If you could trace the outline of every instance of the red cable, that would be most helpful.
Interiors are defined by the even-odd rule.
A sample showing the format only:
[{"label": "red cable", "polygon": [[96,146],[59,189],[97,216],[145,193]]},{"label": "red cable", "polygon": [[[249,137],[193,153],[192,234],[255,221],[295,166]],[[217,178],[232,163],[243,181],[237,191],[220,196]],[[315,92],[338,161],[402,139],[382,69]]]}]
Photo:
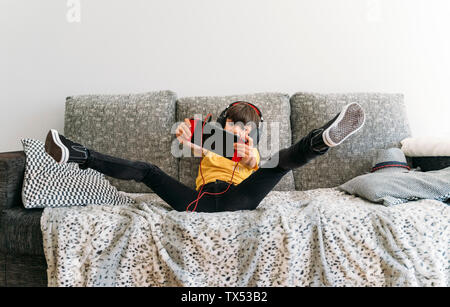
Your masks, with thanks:
[{"label": "red cable", "polygon": [[[232,175],[228,186],[225,191],[216,193],[210,192],[204,192],[200,195],[201,192],[205,184],[205,180],[203,176],[201,164],[203,159],[202,155],[202,159],[200,162],[200,173],[202,178],[203,184],[200,189],[197,197],[195,200],[188,204],[186,211],[189,212],[189,207],[193,204],[191,203],[196,202],[196,204],[191,212],[193,212],[197,209],[198,202],[200,199],[204,194],[217,195],[225,193],[228,190],[232,183],[232,179],[234,176],[235,170],[239,162],[240,161],[237,161],[234,167]],[[203,130],[204,126],[206,123],[207,118],[213,114],[209,113],[208,113],[202,126],[202,132],[201,137],[200,144],[202,144]],[[202,153],[203,154],[203,150]]]}]

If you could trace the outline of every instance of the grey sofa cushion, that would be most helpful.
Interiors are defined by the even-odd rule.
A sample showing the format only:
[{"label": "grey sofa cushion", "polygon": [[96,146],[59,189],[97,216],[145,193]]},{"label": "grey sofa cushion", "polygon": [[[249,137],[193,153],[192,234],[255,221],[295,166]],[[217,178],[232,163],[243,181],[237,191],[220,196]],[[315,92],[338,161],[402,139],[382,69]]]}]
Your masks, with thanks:
[{"label": "grey sofa cushion", "polygon": [[[178,161],[171,153],[171,145],[176,136],[171,133],[171,128],[175,121],[175,113],[176,93],[168,91],[164,91],[130,94],[108,95],[82,95],[67,97],[66,102],[64,134],[69,138],[99,152],[126,159],[143,161],[152,163],[158,166],[169,175],[178,179]],[[121,180],[105,176],[118,190],[133,193],[146,193],[153,191],[144,184],[132,181]]]},{"label": "grey sofa cushion", "polygon": [[[290,107],[288,94],[280,93],[256,93],[254,94],[249,94],[222,96],[208,96],[186,97],[178,99],[177,104],[177,121],[181,121],[188,117],[192,117],[198,114],[205,118],[208,113],[212,113],[212,120],[215,121],[222,110],[223,110],[231,103],[238,100],[244,100],[256,105],[261,111],[265,122],[261,126],[261,138],[260,145],[258,146],[261,158],[261,164],[280,149],[291,146]],[[198,174],[198,170],[200,161],[200,157],[182,157],[180,160],[180,181],[190,187],[195,188],[195,180]],[[273,189],[280,191],[295,190],[292,172],[288,172]],[[279,130],[272,132],[271,125],[274,122],[279,123]]]},{"label": "grey sofa cushion", "polygon": [[335,187],[355,177],[370,171],[373,158],[377,149],[383,149],[393,147],[401,148],[400,141],[411,135],[402,94],[366,93],[328,94],[298,92],[291,97],[291,124],[293,132],[293,142],[298,141],[312,129],[321,127],[338,113],[344,105],[353,102],[359,102],[366,112],[366,121],[364,126],[339,146],[332,148],[324,155],[317,158],[306,165],[293,171],[297,190],[304,190]]}]

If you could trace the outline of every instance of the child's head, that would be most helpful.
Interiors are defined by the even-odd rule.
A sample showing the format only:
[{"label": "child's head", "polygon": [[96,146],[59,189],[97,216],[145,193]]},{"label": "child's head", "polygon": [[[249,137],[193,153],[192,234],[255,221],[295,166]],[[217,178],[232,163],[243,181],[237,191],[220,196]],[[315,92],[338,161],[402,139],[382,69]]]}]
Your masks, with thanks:
[{"label": "child's head", "polygon": [[244,136],[245,132],[249,133],[254,128],[258,127],[261,119],[257,112],[253,107],[248,104],[244,103],[240,103],[234,105],[227,110],[226,115],[227,115],[225,129],[242,137]]}]

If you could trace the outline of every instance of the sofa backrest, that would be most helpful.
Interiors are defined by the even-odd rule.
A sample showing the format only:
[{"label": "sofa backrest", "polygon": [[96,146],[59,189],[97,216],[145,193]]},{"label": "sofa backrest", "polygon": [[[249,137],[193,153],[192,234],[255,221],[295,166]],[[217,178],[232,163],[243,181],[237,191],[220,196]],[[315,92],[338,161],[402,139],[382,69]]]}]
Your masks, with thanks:
[{"label": "sofa backrest", "polygon": [[[186,118],[199,114],[204,119],[208,113],[212,114],[212,120],[215,121],[221,112],[232,102],[240,100],[247,101],[257,106],[261,111],[264,121],[261,126],[261,138],[260,145],[258,146],[262,163],[278,150],[287,147],[291,145],[290,106],[288,94],[274,92],[276,93],[262,93],[222,96],[205,96],[187,97],[179,98],[177,102],[177,121],[182,121]],[[180,181],[190,187],[194,188],[197,175],[199,171],[200,157],[184,157],[180,159],[179,175]],[[286,191],[295,189],[294,180],[292,171],[289,171],[274,188],[275,191]],[[279,123],[279,129],[272,129],[268,123]]]},{"label": "sofa backrest", "polygon": [[377,149],[382,149],[394,147],[401,148],[400,141],[411,135],[408,119],[404,102],[403,94],[363,93],[321,94],[317,93],[299,92],[293,95],[290,100],[291,106],[291,123],[293,134],[293,142],[297,142],[312,129],[321,127],[336,115],[348,103],[357,102],[364,108],[366,116],[365,125],[356,133],[351,136],[342,144],[329,150],[326,154],[315,159],[306,165],[293,171],[295,180],[296,190],[304,190],[335,187],[355,177],[369,172]]},{"label": "sofa backrest", "polygon": [[[67,97],[65,112],[64,134],[69,138],[99,152],[121,158],[149,162],[155,164],[172,177],[178,178],[178,160],[170,153],[172,141],[175,139],[175,135],[171,134],[170,130],[175,121],[175,112],[176,94],[170,90],[144,93],[111,95],[82,95]],[[145,184],[132,181],[120,180],[107,176],[108,180],[121,191],[133,193],[140,193],[153,192]]]},{"label": "sofa backrest", "polygon": [[[261,142],[259,147],[262,163],[278,150],[289,146],[298,141],[310,131],[323,125],[341,110],[343,106],[351,102],[359,102],[366,112],[366,122],[364,127],[342,144],[304,166],[290,172],[275,186],[274,190],[303,190],[334,187],[369,171],[377,149],[395,147],[400,147],[400,141],[411,135],[402,94],[360,93],[324,94],[305,92],[299,92],[291,96],[284,93],[262,93],[222,96],[199,96],[178,98],[172,90],[144,93],[116,95],[80,95],[66,98],[65,124],[64,135],[97,151],[122,158],[149,162],[157,165],[164,171],[188,186],[194,188],[199,166],[200,158],[193,157],[175,158],[171,153],[171,146],[176,143],[175,136],[171,131],[175,123],[196,115],[206,116],[209,112],[213,114],[212,120],[216,120],[219,113],[233,101],[242,100],[248,101],[258,106],[263,115],[265,122],[262,126]],[[152,191],[145,184],[106,177],[120,190],[127,192],[144,193]],[[271,123],[278,123],[279,130],[272,130]]]}]

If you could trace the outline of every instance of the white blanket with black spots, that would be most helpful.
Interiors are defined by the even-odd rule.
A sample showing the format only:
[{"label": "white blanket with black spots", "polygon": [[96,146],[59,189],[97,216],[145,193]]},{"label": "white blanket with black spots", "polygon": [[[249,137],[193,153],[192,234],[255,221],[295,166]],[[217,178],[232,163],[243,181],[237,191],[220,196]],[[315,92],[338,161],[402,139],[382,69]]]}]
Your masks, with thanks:
[{"label": "white blanket with black spots", "polygon": [[48,265],[48,286],[449,286],[449,241],[450,208],[444,203],[434,200],[420,200],[389,207],[371,203],[361,198],[331,188],[305,191],[271,191],[256,210],[218,213],[190,213],[171,210],[156,194],[126,194],[136,199],[136,205],[107,206],[91,205],[83,207],[45,208],[41,221],[45,254]]}]

